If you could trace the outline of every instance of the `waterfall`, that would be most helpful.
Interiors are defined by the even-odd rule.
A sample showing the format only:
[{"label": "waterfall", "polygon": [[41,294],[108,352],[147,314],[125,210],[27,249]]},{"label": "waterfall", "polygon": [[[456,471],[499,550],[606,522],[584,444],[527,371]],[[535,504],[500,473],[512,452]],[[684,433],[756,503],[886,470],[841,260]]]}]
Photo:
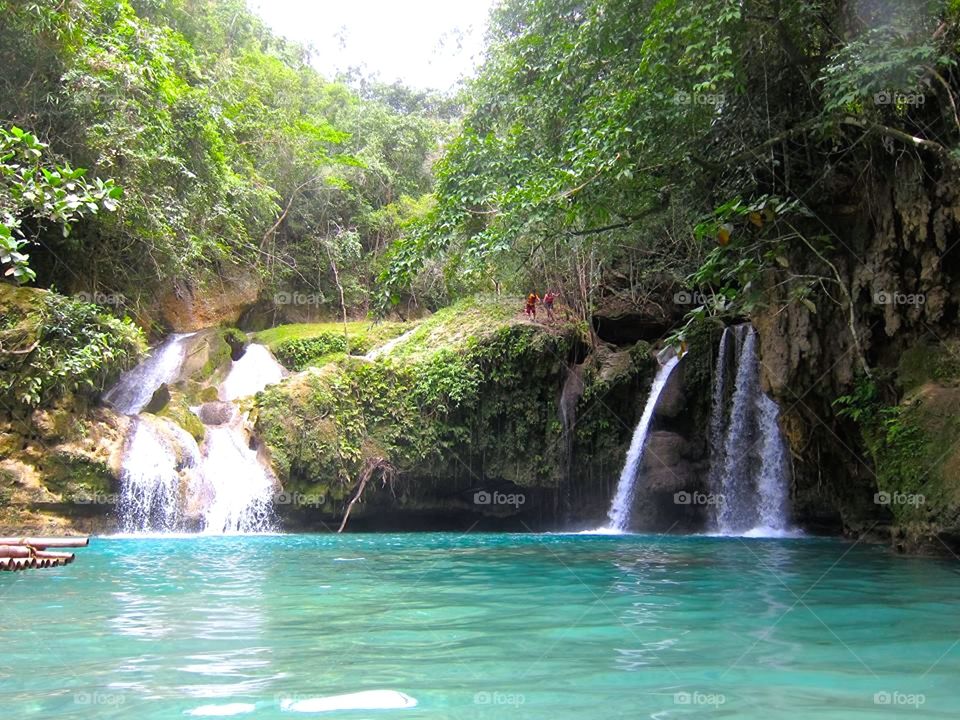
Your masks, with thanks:
[{"label": "waterfall", "polygon": [[232,401],[257,393],[268,385],[281,381],[286,373],[265,346],[252,344],[241,359],[233,362],[217,394],[225,401],[194,408],[205,428],[202,453],[194,438],[171,421],[141,413],[161,384],[178,382],[185,355],[187,335],[172,335],[155,349],[145,361],[124,375],[103,398],[118,410],[135,416],[121,463],[120,490],[117,507],[122,532],[168,532],[199,524],[206,533],[257,532],[269,531],[275,526],[272,502],[276,480],[249,444],[250,421]]},{"label": "waterfall", "polygon": [[[711,452],[711,467],[708,482],[711,492],[722,495],[713,524],[720,533],[734,535],[750,534],[757,535],[782,533],[788,529],[788,491],[790,475],[785,446],[778,423],[779,408],[760,388],[756,330],[752,326],[742,325],[724,330],[718,355],[713,393],[713,404],[709,432]],[[735,356],[736,370],[732,400],[727,401],[730,360]]]},{"label": "waterfall", "polygon": [[149,420],[139,418],[134,421],[134,428],[126,447],[120,481],[121,490],[117,504],[121,530],[125,532],[148,531],[172,531],[177,529],[181,518],[181,470],[198,465],[200,452],[193,438],[174,424],[169,423],[169,436],[165,438]]},{"label": "waterfall", "polygon": [[151,350],[147,358],[137,366],[124,373],[113,387],[104,394],[103,400],[119,412],[129,415],[135,415],[141,412],[162,384],[171,382],[176,379],[184,359],[187,339],[196,333],[170,335],[164,342]]},{"label": "waterfall", "polygon": [[220,399],[230,401],[254,395],[269,385],[278,383],[284,378],[286,371],[277,361],[270,352],[268,348],[259,344],[250,344],[240,359],[232,362],[227,376],[222,383],[219,390]]},{"label": "waterfall", "polygon": [[710,468],[707,484],[709,491],[717,495],[721,494],[721,478],[725,455],[724,439],[726,426],[726,409],[728,390],[728,379],[730,368],[731,348],[736,342],[733,329],[726,327],[723,332],[720,342],[714,377],[714,386],[712,396],[712,408],[708,431],[708,441],[710,456]]},{"label": "waterfall", "polygon": [[752,455],[751,450],[756,440],[755,413],[757,395],[759,390],[758,363],[756,353],[756,334],[754,328],[748,327],[740,349],[733,397],[724,445],[724,461],[721,479],[721,493],[724,501],[719,504],[719,528],[725,532],[742,532],[756,525],[758,517],[756,505],[752,500],[755,494],[751,469]]},{"label": "waterfall", "polygon": [[203,464],[205,479],[213,489],[213,498],[204,510],[203,519],[204,533],[255,532],[270,531],[273,526],[272,498],[274,493],[274,480],[261,464],[256,452],[250,449],[245,441],[243,427],[220,426],[207,428],[206,453]]},{"label": "waterfall", "polygon": [[773,400],[761,393],[758,398],[760,430],[762,436],[760,472],[757,484],[759,500],[759,516],[760,524],[758,531],[783,531],[787,529],[788,498],[788,485],[790,470],[786,448],[778,423],[779,408]]},{"label": "waterfall", "polygon": [[672,356],[660,368],[653,382],[642,416],[635,429],[624,466],[619,479],[617,490],[608,514],[609,521],[609,529],[617,531],[628,530],[636,483],[642,463],[650,427],[659,398],[679,360],[678,356]]}]

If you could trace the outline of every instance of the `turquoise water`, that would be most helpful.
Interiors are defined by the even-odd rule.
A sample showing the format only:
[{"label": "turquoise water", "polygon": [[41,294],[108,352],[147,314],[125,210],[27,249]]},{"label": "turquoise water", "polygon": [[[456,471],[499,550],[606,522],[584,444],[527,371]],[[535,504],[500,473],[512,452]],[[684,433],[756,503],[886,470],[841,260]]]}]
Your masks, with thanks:
[{"label": "turquoise water", "polygon": [[[882,549],[820,539],[762,540],[692,537],[413,534],[409,535],[206,537],[175,539],[95,539],[68,568],[0,575],[0,718],[177,718],[203,716],[266,718],[639,718],[957,718],[960,712],[960,562],[894,557]],[[300,714],[291,703],[364,691],[394,691],[359,697],[358,702],[416,702],[416,707]]]}]

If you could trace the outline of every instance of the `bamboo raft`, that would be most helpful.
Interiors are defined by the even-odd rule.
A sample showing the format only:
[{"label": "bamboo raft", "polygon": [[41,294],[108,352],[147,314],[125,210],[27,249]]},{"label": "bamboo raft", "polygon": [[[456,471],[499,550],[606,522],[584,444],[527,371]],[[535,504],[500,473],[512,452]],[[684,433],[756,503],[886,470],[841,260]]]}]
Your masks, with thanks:
[{"label": "bamboo raft", "polygon": [[89,539],[85,537],[61,538],[23,537],[19,538],[9,537],[0,537],[0,571],[14,571],[38,568],[58,567],[72,563],[75,558],[75,553],[56,550],[50,548],[71,548],[86,547],[89,543]]}]

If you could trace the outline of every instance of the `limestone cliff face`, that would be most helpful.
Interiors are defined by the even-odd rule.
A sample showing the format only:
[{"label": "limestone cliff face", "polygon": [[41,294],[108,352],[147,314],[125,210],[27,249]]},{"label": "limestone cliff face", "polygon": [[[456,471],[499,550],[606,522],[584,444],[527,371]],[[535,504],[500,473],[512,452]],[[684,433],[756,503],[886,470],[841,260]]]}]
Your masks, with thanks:
[{"label": "limestone cliff face", "polygon": [[[828,232],[834,249],[820,258],[803,245],[792,249],[787,270],[769,274],[765,283],[770,289],[767,308],[752,318],[760,336],[764,386],[776,397],[782,409],[782,425],[789,440],[795,469],[794,508],[801,520],[831,530],[893,537],[897,545],[910,550],[940,545],[938,538],[958,534],[956,492],[960,480],[955,467],[925,453],[922,447],[933,437],[930,418],[915,416],[914,410],[932,409],[959,376],[950,357],[956,348],[960,276],[960,191],[955,172],[911,155],[902,155],[886,177],[849,185],[833,194],[847,194],[852,203],[844,208],[824,205],[812,231]],[[919,516],[907,516],[897,508],[873,500],[876,494],[900,489],[939,498]],[[825,291],[816,298],[815,311],[803,303],[790,302],[791,275],[812,274],[823,276]],[[876,394],[856,421],[837,412],[851,395],[872,387]],[[927,467],[903,467],[899,461],[902,439],[889,434],[890,428],[916,434],[913,456]],[[936,432],[945,454],[960,437]],[[887,426],[883,432],[870,413],[886,407]],[[913,387],[927,383],[927,395],[917,395]]]},{"label": "limestone cliff face", "polygon": [[7,534],[82,532],[100,532],[114,529],[114,523],[108,512],[114,501],[125,439],[130,425],[130,418],[105,408],[97,408],[82,412],[74,408],[38,410],[31,415],[29,426],[14,420],[0,422],[0,495],[4,512],[0,513],[0,532]]},{"label": "limestone cliff face", "polygon": [[259,277],[253,269],[232,265],[222,267],[219,273],[200,284],[189,282],[172,281],[170,286],[161,296],[158,303],[160,320],[174,332],[187,332],[224,325],[235,325],[245,311],[256,303],[261,289]]}]

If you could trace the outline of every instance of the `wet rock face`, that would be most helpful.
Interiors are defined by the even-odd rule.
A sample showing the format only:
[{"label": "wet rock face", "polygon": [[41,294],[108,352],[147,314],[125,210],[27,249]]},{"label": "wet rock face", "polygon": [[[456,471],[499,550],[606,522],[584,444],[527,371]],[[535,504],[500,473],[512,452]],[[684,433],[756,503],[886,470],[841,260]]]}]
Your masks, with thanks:
[{"label": "wet rock face", "polygon": [[245,337],[238,335],[240,334],[228,333],[224,338],[230,348],[230,354],[231,360],[235,362],[240,360],[246,352],[248,345]]},{"label": "wet rock face", "polygon": [[678,433],[667,431],[657,431],[650,434],[644,455],[642,486],[638,489],[633,511],[633,523],[637,529],[656,532],[696,532],[704,529],[709,519],[705,496],[707,467],[695,445]]},{"label": "wet rock face", "polygon": [[42,410],[33,412],[28,428],[0,421],[0,531],[9,534],[38,534],[99,533],[114,532],[116,523],[112,513],[112,505],[105,501],[116,489],[125,439],[130,426],[130,418],[105,408],[94,408],[81,415],[73,409]]},{"label": "wet rock face", "polygon": [[616,315],[594,315],[593,320],[593,326],[597,336],[605,342],[620,346],[625,346],[640,341],[653,342],[667,333],[671,326],[671,319],[659,316],[653,316],[646,314],[624,313]]},{"label": "wet rock face", "polygon": [[892,524],[892,539],[914,550],[923,544],[922,537],[934,538],[937,532],[958,534],[954,515],[947,504],[931,513],[922,532],[899,525],[888,510],[872,502],[884,469],[876,465],[859,423],[837,416],[836,398],[852,393],[866,363],[877,378],[887,407],[907,402],[900,359],[928,339],[946,343],[960,334],[957,319],[960,308],[960,253],[948,251],[960,238],[960,191],[950,171],[907,154],[897,159],[896,171],[845,191],[858,201],[855,212],[842,215],[821,214],[820,230],[828,225],[835,248],[829,255],[833,270],[812,253],[794,249],[789,258],[789,273],[823,275],[832,288],[841,283],[848,289],[852,307],[840,293],[832,300],[823,293],[816,298],[816,311],[789,298],[794,289],[784,274],[772,273],[763,281],[769,290],[767,307],[751,318],[759,333],[763,387],[773,394],[784,411],[780,420],[790,446],[794,467],[794,511],[801,524],[831,532],[857,535]]},{"label": "wet rock face", "polygon": [[706,431],[711,391],[709,377],[696,371],[701,364],[710,365],[711,341],[706,335],[703,340],[683,358],[662,390],[655,413],[651,433],[648,438],[633,505],[631,526],[634,530],[649,532],[703,532],[711,519],[712,509],[706,503],[709,463]]},{"label": "wet rock face", "polygon": [[662,390],[656,411],[658,418],[677,418],[686,408],[687,400],[684,389],[684,366],[680,365],[672,375]]},{"label": "wet rock face", "polygon": [[168,405],[171,399],[171,395],[169,387],[166,383],[162,383],[158,389],[154,393],[151,399],[145,407],[143,412],[154,413],[159,413]]},{"label": "wet rock face", "polygon": [[260,278],[250,269],[237,266],[226,266],[221,269],[219,278],[207,281],[203,286],[187,283],[175,283],[161,298],[159,305],[162,321],[175,332],[187,332],[227,324],[235,324],[246,310],[256,303],[260,290]]}]

